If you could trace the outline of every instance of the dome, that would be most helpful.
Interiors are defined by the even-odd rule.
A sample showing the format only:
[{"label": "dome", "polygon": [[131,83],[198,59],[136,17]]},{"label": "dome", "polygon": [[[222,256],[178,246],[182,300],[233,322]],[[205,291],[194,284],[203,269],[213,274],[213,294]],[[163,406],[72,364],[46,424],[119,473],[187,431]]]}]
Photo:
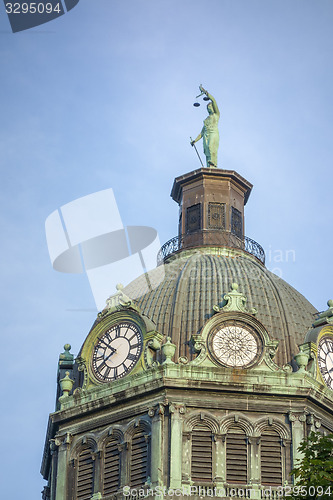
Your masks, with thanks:
[{"label": "dome", "polygon": [[[175,360],[179,356],[187,356],[190,360],[193,356],[188,343],[193,333],[197,334],[214,314],[213,305],[222,305],[224,295],[230,291],[232,283],[238,283],[239,289],[247,298],[247,307],[258,309],[256,317],[265,327],[271,339],[280,342],[274,361],[281,366],[289,363],[298,351],[298,344],[303,344],[305,335],[313,322],[313,316],[317,311],[300,293],[282,279],[273,274],[255,258],[244,252],[227,249],[206,247],[183,251],[172,256],[164,266],[165,277],[157,287],[147,292],[147,277],[143,275],[125,287],[126,294],[136,299],[136,303],[144,314],[154,321],[159,332],[170,337],[177,346]],[[154,273],[159,274],[161,267],[148,274],[154,282]]]}]

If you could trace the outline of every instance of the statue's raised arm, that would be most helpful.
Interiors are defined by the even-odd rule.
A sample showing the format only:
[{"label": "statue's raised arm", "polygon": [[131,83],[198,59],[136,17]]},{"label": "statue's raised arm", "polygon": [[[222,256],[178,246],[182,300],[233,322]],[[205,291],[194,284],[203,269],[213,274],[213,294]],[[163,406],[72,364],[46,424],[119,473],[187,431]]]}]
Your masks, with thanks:
[{"label": "statue's raised arm", "polygon": [[200,91],[208,97],[211,101],[213,106],[214,112],[215,113],[219,116],[220,116],[220,112],[215,99],[211,94],[202,87],[202,85],[199,86]]},{"label": "statue's raised arm", "polygon": [[218,123],[220,116],[220,112],[215,99],[211,94],[200,85],[199,87],[201,94],[199,95],[205,94],[210,100],[207,106],[208,113],[209,113],[208,117],[204,120],[204,124],[201,131],[194,141],[191,142],[192,147],[199,139],[203,138],[203,145],[204,153],[206,157],[207,167],[217,167],[217,155],[219,143],[219,138]]}]

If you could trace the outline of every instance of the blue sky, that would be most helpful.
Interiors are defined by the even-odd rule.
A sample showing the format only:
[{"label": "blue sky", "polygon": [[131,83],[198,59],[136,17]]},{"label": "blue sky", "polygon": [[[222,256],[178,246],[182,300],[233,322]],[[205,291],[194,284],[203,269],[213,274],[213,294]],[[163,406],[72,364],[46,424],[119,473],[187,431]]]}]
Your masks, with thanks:
[{"label": "blue sky", "polygon": [[219,167],[237,171],[255,185],[246,208],[246,234],[260,243],[267,252],[267,265],[302,293],[320,310],[326,309],[326,300],[333,298],[332,281],[331,179],[333,152],[332,130],[333,124],[333,4],[331,0],[176,0],[82,0],[71,12],[38,28],[12,34],[2,3],[0,9],[1,113],[0,117],[1,227],[2,374],[1,378],[3,449],[1,469],[4,475],[1,490],[3,498],[35,500],[44,485],[39,473],[48,415],[54,406],[58,355],[67,341],[72,344],[72,352],[77,353],[95,318],[94,302],[86,276],[58,273],[52,269],[45,240],[44,222],[50,213],[74,199],[112,187],[124,225],[152,226],[157,229],[162,243],[177,234],[178,208],[169,196],[174,177],[200,167],[188,138],[199,134],[206,110],[192,107],[200,82],[214,95],[221,109]]}]

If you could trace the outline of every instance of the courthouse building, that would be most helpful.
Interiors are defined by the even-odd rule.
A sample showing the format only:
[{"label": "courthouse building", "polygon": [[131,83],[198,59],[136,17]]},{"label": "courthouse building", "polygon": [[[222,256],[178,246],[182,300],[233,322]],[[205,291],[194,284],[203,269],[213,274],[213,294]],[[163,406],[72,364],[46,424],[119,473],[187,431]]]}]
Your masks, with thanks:
[{"label": "courthouse building", "polygon": [[82,348],[74,359],[67,344],[59,359],[56,411],[50,414],[42,463],[42,475],[48,483],[43,492],[43,500],[105,500],[129,498],[130,491],[168,489],[185,499],[188,490],[196,500],[211,488],[216,488],[224,498],[261,498],[263,489],[271,488],[273,498],[278,487],[292,485],[290,471],[298,456],[298,445],[313,430],[326,434],[333,431],[333,301],[329,301],[327,310],[320,314],[297,290],[265,268],[265,255],[261,246],[244,234],[244,207],[250,196],[252,185],[237,172],[215,168],[199,168],[174,179],[171,195],[180,208],[177,236],[163,245],[158,255],[156,269],[123,287],[111,291],[104,310],[99,313],[87,336],[82,334]]}]

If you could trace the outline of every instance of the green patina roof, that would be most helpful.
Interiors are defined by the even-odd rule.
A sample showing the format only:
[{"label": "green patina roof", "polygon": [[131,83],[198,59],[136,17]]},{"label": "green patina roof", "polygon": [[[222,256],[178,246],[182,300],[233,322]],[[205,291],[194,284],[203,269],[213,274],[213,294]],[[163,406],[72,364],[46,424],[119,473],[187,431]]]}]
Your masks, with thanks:
[{"label": "green patina roof", "polygon": [[[214,248],[210,249],[205,248],[202,252],[198,249],[181,253],[174,259],[164,265],[165,276],[162,282],[153,290],[147,292],[147,281],[144,275],[135,280],[124,289],[130,297],[135,298],[138,305],[144,314],[148,315],[156,324],[158,331],[171,338],[178,348],[178,355],[192,357],[188,343],[192,334],[198,333],[213,314],[213,306],[222,304],[224,294],[229,292],[233,282],[239,283],[239,289],[247,298],[247,307],[257,309],[257,319],[264,325],[272,339],[280,341],[275,361],[281,366],[289,362],[298,351],[298,344],[304,343],[304,338],[313,321],[313,314],[318,312],[302,295],[286,282],[269,271],[255,259],[243,253]],[[150,273],[151,278],[162,270],[158,268]]]}]

